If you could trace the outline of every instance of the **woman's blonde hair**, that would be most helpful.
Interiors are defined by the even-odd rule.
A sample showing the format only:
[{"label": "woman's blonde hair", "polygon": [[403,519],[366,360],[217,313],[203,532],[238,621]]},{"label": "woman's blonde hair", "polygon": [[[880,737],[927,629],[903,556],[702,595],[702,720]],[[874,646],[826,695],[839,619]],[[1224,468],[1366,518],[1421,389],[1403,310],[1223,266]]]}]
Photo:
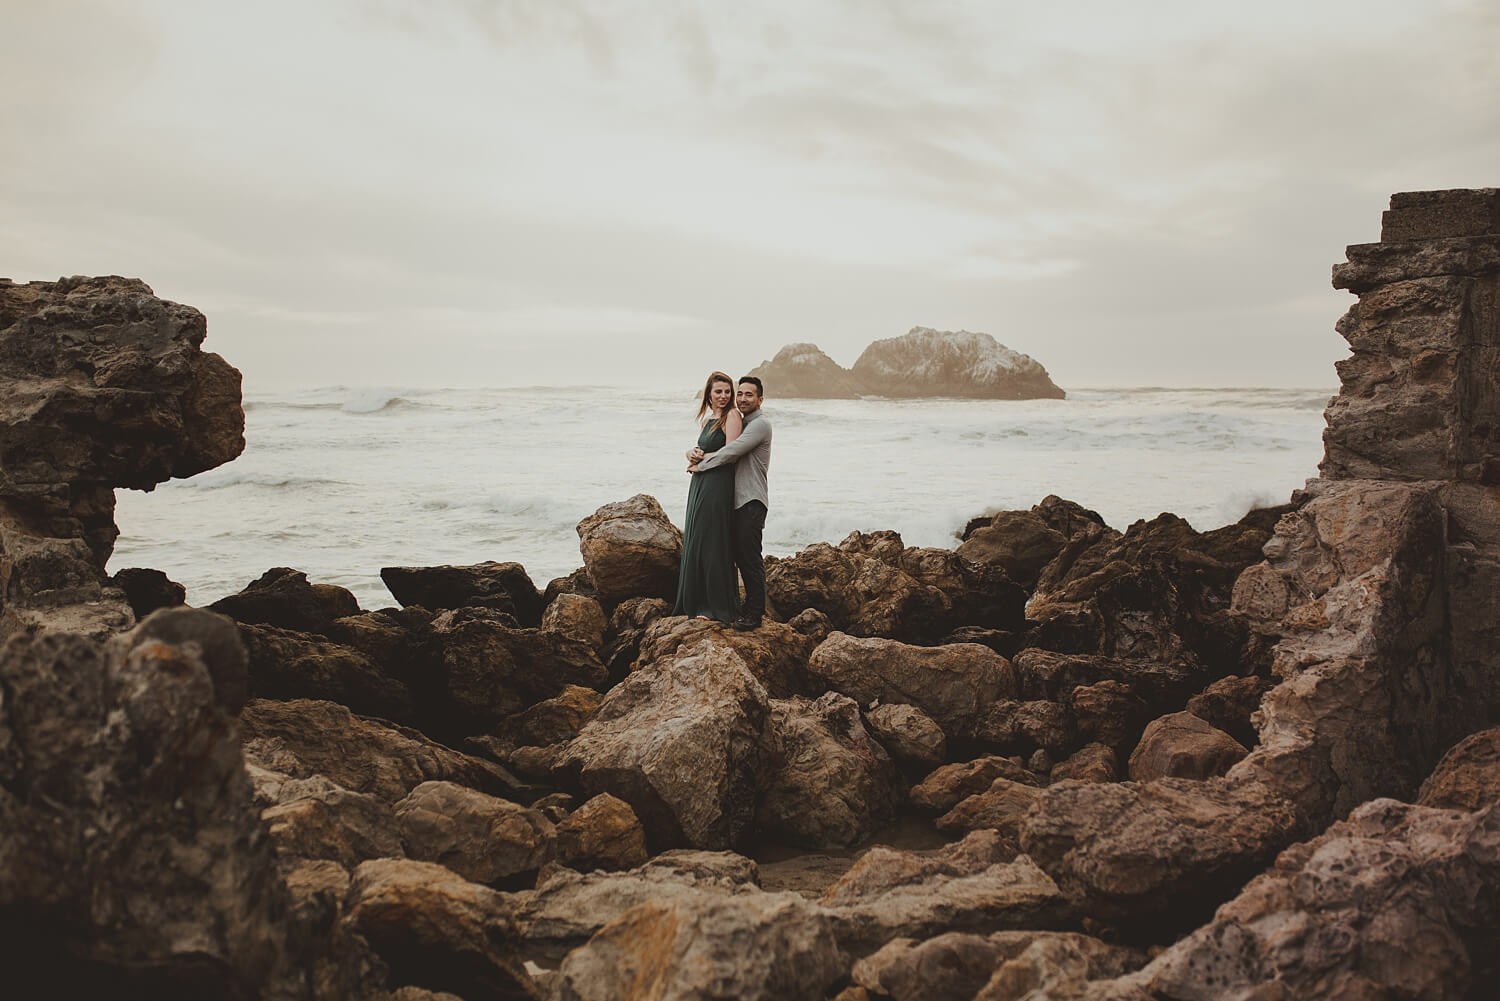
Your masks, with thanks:
[{"label": "woman's blonde hair", "polygon": [[[715,371],[708,376],[702,395],[700,407],[695,419],[701,424],[706,413],[712,412],[711,391],[714,384],[721,381],[727,383],[733,392],[735,384],[733,379],[723,372]],[[715,429],[722,428],[729,410],[733,405],[733,398],[722,413],[717,414],[713,425]]]}]

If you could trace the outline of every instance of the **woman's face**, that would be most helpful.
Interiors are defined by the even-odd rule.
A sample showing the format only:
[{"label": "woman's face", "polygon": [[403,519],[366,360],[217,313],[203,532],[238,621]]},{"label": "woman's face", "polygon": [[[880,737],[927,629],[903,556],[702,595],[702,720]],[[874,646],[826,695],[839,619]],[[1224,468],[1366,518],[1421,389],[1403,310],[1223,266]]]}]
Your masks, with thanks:
[{"label": "woman's face", "polygon": [[715,412],[723,411],[731,402],[733,398],[733,386],[729,383],[721,381],[715,381],[710,388],[710,403]]}]

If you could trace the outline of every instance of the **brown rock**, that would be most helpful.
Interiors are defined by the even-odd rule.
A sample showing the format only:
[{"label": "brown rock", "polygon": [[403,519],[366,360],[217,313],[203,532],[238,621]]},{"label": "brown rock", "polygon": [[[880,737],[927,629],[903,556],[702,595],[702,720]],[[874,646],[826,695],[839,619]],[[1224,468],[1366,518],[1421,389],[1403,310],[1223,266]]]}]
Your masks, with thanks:
[{"label": "brown rock", "polygon": [[917,326],[904,335],[871,342],[849,370],[867,394],[897,398],[941,396],[986,399],[1064,399],[1065,393],[1050,380],[1043,366],[1030,357],[1005,347],[985,332],[943,331]]},{"label": "brown rock", "polygon": [[958,555],[974,562],[999,566],[1012,580],[1025,587],[1034,587],[1042,571],[1061,551],[1068,540],[1062,533],[1052,528],[1038,515],[1029,511],[1004,511],[991,517],[987,524],[968,535],[957,551]]},{"label": "brown rock", "polygon": [[[1147,957],[1133,949],[1109,944],[1079,933],[1040,931],[1007,931],[985,936],[953,932],[920,942],[898,938],[855,964],[852,975],[855,982],[893,1001],[971,1001],[1001,967],[1020,958],[1030,967],[1032,958],[1041,955],[1064,957],[1071,968],[1074,955],[1081,958],[1085,979],[1117,977],[1144,964]],[[1021,998],[1025,992],[997,996]]]},{"label": "brown rock", "polygon": [[836,629],[858,636],[898,636],[909,639],[940,635],[940,626],[951,612],[951,604],[939,589],[921,583],[878,557],[818,543],[789,558],[767,563],[767,595],[772,606],[789,614],[811,608],[825,614]]},{"label": "brown rock", "polygon": [[1055,765],[1050,771],[1050,782],[1055,783],[1069,779],[1087,783],[1101,783],[1118,781],[1118,763],[1114,749],[1108,745],[1095,742],[1084,746],[1067,759]]},{"label": "brown rock", "polygon": [[1483,996],[1494,980],[1494,942],[1500,926],[1494,901],[1500,898],[1500,872],[1494,863],[1500,839],[1500,807],[1466,814],[1378,800],[1365,804],[1316,839],[1287,849],[1270,869],[1217,911],[1211,922],[1166,950],[1146,967],[1119,980],[1092,984],[1088,997],[1470,998]]},{"label": "brown rock", "polygon": [[1243,677],[1232,676],[1216,681],[1188,701],[1185,710],[1225,732],[1246,747],[1253,746],[1258,739],[1251,716],[1257,711],[1264,695],[1274,684],[1268,679],[1252,675]]},{"label": "brown rock", "polygon": [[974,740],[986,749],[1005,754],[1030,754],[1040,749],[1051,755],[1067,754],[1077,744],[1076,723],[1065,707],[1053,702],[1042,700],[1020,702],[1003,698],[987,705],[971,730]]},{"label": "brown rock", "polygon": [[353,873],[344,925],[364,937],[390,968],[390,982],[449,992],[465,998],[523,999],[538,1001],[542,996],[519,960],[503,943],[513,939],[515,924],[513,909],[501,893],[468,881],[439,865],[422,861],[385,859],[362,863]]},{"label": "brown rock", "polygon": [[248,655],[251,696],[263,699],[319,699],[341,703],[358,712],[406,723],[412,722],[416,711],[412,695],[405,685],[388,675],[357,650],[310,634],[264,625],[240,625],[240,635]]},{"label": "brown rock", "polygon": [[143,619],[154,611],[163,608],[177,607],[185,604],[186,590],[184,586],[169,579],[161,570],[138,568],[126,568],[118,571],[109,580],[123,592],[137,620]]},{"label": "brown rock", "polygon": [[563,961],[558,982],[558,997],[564,1001],[646,1001],[653,998],[702,999],[736,998],[753,1001],[823,1001],[829,988],[848,969],[848,957],[839,949],[829,917],[796,893],[753,893],[724,897],[695,895],[642,904],[621,915]]},{"label": "brown rock", "polygon": [[603,650],[607,622],[599,603],[591,597],[577,594],[560,594],[546,606],[541,618],[541,628],[546,631],[561,633],[586,643],[596,651]]},{"label": "brown rock", "polygon": [[914,706],[896,703],[876,706],[866,714],[866,720],[874,736],[899,763],[929,769],[943,762],[947,753],[946,739],[941,729],[926,713]]},{"label": "brown rock", "polygon": [[670,521],[655,498],[640,493],[627,500],[604,505],[577,526],[583,559],[602,603],[610,607],[627,598],[650,597],[669,599],[675,595],[682,540],[681,532]]},{"label": "brown rock", "polygon": [[763,619],[759,628],[747,631],[736,630],[715,621],[686,616],[668,616],[651,621],[641,639],[638,656],[632,670],[710,638],[718,645],[734,650],[773,697],[784,698],[795,695],[822,693],[821,685],[815,689],[807,677],[806,662],[816,644],[815,640],[782,623]]},{"label": "brown rock", "polygon": [[600,794],[587,801],[557,824],[555,831],[556,857],[560,863],[580,871],[628,869],[643,864],[647,859],[645,832],[634,812],[624,801],[608,794]]},{"label": "brown rock", "polygon": [[523,627],[540,626],[543,609],[542,596],[521,564],[489,562],[465,566],[448,565],[429,567],[385,567],[379,572],[386,587],[402,606],[417,605],[433,611],[472,607],[482,607],[509,614]]},{"label": "brown rock", "polygon": [[1049,495],[1031,509],[1047,526],[1063,535],[1065,539],[1071,540],[1083,533],[1093,533],[1100,529],[1109,529],[1102,518],[1097,512],[1054,495]]},{"label": "brown rock", "polygon": [[642,668],[608,693],[599,712],[567,747],[560,764],[578,772],[583,789],[592,794],[607,792],[631,804],[655,847],[685,843],[706,849],[731,847],[748,828],[754,805],[754,791],[765,782],[767,702],[766,692],[736,653],[710,639]]},{"label": "brown rock", "polygon": [[553,856],[554,825],[539,812],[450,782],[429,781],[416,786],[393,810],[407,856],[415,859],[438,863],[472,882],[492,884],[535,872]]},{"label": "brown rock", "polygon": [[242,624],[275,626],[287,630],[331,636],[335,619],[360,614],[358,603],[347,590],[330,585],[314,585],[303,572],[279,566],[271,569],[237,593],[220,599],[209,606],[210,610],[226,615]]},{"label": "brown rock", "polygon": [[917,647],[891,640],[872,638],[861,639],[835,631],[814,650],[809,663],[809,672],[829,687],[856,700],[863,707],[875,702],[912,704],[923,710],[950,736],[965,734],[984,705],[1014,693],[1015,679],[1010,662],[984,647],[970,644],[942,647]]},{"label": "brown rock", "polygon": [[1068,782],[1046,788],[1022,824],[1021,847],[1071,898],[1087,902],[1089,913],[1105,921],[1131,922],[1119,929],[1126,936],[1169,936],[1204,919],[1297,835],[1297,818],[1290,804],[1258,785],[1232,786],[1220,779],[1200,781],[1168,778],[1148,783],[1085,784]]},{"label": "brown rock", "polygon": [[1189,712],[1179,712],[1154,720],[1146,729],[1128,762],[1129,773],[1132,780],[1142,782],[1164,777],[1202,779],[1224,774],[1248,753],[1246,749],[1227,734]]},{"label": "brown rock", "polygon": [[997,777],[986,791],[967,797],[933,823],[939,831],[952,836],[958,836],[979,829],[989,829],[997,832],[1012,845],[1018,854],[1020,849],[1019,834],[1022,819],[1041,794],[1037,787]]},{"label": "brown rock", "polygon": [[767,765],[768,779],[755,815],[758,827],[773,837],[811,848],[833,849],[854,847],[893,817],[896,797],[894,768],[884,749],[870,737],[862,724],[858,706],[849,698],[830,691],[815,701],[799,698],[770,700],[770,725],[774,755]]},{"label": "brown rock", "polygon": [[684,896],[708,895],[721,897],[741,889],[752,890],[758,885],[758,868],[753,860],[731,852],[711,852],[692,850],[670,850],[627,872],[596,872],[585,874],[557,867],[542,876],[534,893],[517,894],[519,933],[528,950],[555,961],[586,941],[607,924],[637,905]]},{"label": "brown rock", "polygon": [[525,788],[500,766],[451,750],[407,728],[356,716],[335,703],[301,700],[282,702],[256,700],[248,704],[239,718],[246,759],[264,768],[300,778],[321,774],[347,789],[372,795],[393,805],[420,783],[431,780],[450,781],[498,796],[524,796]]},{"label": "brown rock", "polygon": [[910,791],[911,802],[918,807],[936,813],[945,813],[965,799],[988,789],[996,779],[1003,778],[1026,785],[1038,785],[1037,779],[1017,760],[990,755],[967,762],[945,765],[936,769]]},{"label": "brown rock", "polygon": [[[171,985],[191,985],[210,996],[249,997],[291,990],[296,975],[283,917],[287,899],[241,758],[233,719],[219,704],[211,672],[202,659],[213,651],[188,642],[178,646],[141,634],[120,637],[106,646],[80,636],[14,637],[0,655],[0,912],[5,915],[6,990],[15,996],[106,997],[153,995]],[[233,627],[207,612],[183,609],[172,611]]]},{"label": "brown rock", "polygon": [[1116,748],[1133,746],[1145,724],[1150,710],[1144,698],[1135,694],[1125,682],[1111,679],[1077,687],[1066,697],[1066,704],[1076,725],[1078,736]]},{"label": "brown rock", "polygon": [[599,655],[607,668],[612,682],[623,679],[638,656],[639,646],[646,629],[653,621],[670,613],[672,604],[661,598],[632,598],[621,602],[611,614],[604,647]]},{"label": "brown rock", "polygon": [[593,689],[569,684],[554,698],[544,700],[496,725],[495,734],[502,744],[510,747],[529,746],[544,746],[571,740],[593,716],[602,704],[604,696]]},{"label": "brown rock", "polygon": [[392,807],[373,796],[352,792],[321,776],[299,779],[252,766],[248,768],[256,789],[257,799],[267,804],[261,813],[284,866],[287,860],[303,861],[324,860],[335,862],[343,869],[352,869],[361,862],[376,858],[405,856]]},{"label": "brown rock", "polygon": [[748,374],[762,379],[768,387],[774,387],[775,395],[780,398],[854,399],[863,394],[861,386],[848,370],[841,367],[815,345],[810,343],[794,343],[782,347],[773,358],[758,365]]},{"label": "brown rock", "polygon": [[946,931],[969,931],[977,929],[1054,927],[1068,916],[1069,908],[1053,881],[1025,857],[1010,860],[1013,854],[995,831],[977,831],[937,852],[919,854],[881,847],[871,848],[818,901],[834,915],[840,944],[853,954],[866,954],[897,937],[924,938]]},{"label": "brown rock", "polygon": [[1457,744],[1446,754],[1423,784],[1418,794],[1417,803],[1422,806],[1473,811],[1483,809],[1500,800],[1500,728],[1491,728],[1469,736]]}]

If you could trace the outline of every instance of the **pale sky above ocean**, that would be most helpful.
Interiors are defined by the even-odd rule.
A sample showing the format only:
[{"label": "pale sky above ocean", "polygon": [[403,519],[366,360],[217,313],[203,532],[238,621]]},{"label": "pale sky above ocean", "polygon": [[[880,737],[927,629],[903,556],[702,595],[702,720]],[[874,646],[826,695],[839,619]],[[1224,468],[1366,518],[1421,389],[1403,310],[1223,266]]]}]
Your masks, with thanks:
[{"label": "pale sky above ocean", "polygon": [[74,274],[130,274],[209,315],[209,347],[242,368],[252,388],[343,385],[699,384],[707,368],[748,369],[789,341],[813,341],[846,366],[868,342],[918,326],[984,331],[1043,362],[1059,385],[1329,385],[1345,347],[1331,326],[1352,299],[1327,285],[1345,244],[1373,241],[1391,191],[1500,184],[1500,8],[1490,0],[1264,0],[1253,5],[1210,2],[978,2],[399,0],[0,0],[0,274],[22,282]]}]

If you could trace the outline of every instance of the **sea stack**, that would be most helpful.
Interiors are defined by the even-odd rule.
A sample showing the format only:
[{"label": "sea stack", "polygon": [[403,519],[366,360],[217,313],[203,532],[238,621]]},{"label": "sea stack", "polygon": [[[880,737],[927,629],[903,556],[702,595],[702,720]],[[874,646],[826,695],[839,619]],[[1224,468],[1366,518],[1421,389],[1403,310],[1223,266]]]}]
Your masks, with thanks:
[{"label": "sea stack", "polygon": [[1052,382],[1044,367],[1032,358],[1002,345],[989,334],[965,331],[941,331],[919,325],[903,336],[876,341],[867,347],[851,369],[844,369],[813,343],[785,345],[774,357],[750,372],[765,380],[769,392],[778,397],[851,399],[866,396],[902,398],[951,397],[974,399],[1063,399],[1066,393]]}]

